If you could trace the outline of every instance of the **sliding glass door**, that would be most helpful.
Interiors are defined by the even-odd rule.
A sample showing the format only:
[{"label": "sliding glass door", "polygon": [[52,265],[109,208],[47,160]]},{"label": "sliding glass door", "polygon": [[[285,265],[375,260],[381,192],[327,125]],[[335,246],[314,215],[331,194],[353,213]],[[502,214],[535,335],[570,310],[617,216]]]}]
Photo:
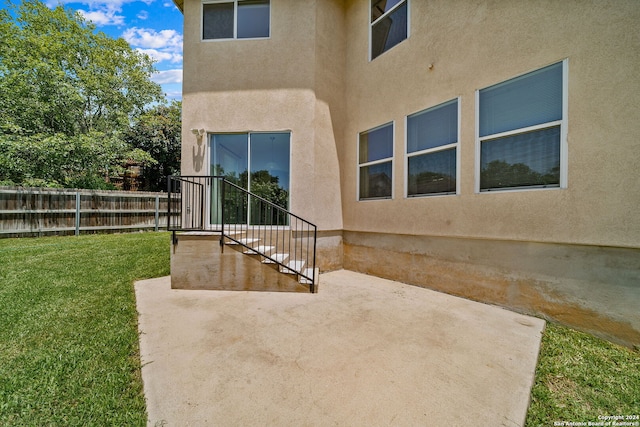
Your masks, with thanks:
[{"label": "sliding glass door", "polygon": [[[254,133],[212,134],[209,141],[210,147],[210,174],[216,176],[223,176],[228,180],[241,187],[285,209],[289,209],[290,147],[290,132],[276,132],[270,133],[260,132]],[[248,200],[234,201],[235,209],[229,209],[227,222],[239,223],[260,224],[264,219],[259,216],[253,203],[249,204]],[[219,183],[215,180],[211,189],[210,220],[211,224],[221,224],[221,210],[219,204],[215,201],[219,200]]]}]

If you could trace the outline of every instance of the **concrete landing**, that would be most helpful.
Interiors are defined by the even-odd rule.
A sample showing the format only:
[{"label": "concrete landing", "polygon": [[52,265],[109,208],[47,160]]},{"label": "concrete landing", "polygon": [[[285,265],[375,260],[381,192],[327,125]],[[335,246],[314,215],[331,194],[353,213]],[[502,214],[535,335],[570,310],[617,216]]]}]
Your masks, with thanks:
[{"label": "concrete landing", "polygon": [[142,281],[135,283],[139,321],[142,370],[150,426],[326,426],[331,425],[354,426],[520,426],[524,424],[544,321],[444,294],[362,274],[342,270],[322,275],[319,294],[297,293],[188,290],[171,290],[169,277]]}]

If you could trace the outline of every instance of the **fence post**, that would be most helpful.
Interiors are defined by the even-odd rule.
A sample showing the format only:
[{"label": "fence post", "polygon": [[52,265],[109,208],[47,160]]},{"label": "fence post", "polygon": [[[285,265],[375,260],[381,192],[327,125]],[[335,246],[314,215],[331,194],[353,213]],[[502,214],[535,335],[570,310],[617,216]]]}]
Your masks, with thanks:
[{"label": "fence post", "polygon": [[75,224],[75,235],[79,237],[80,229],[80,214],[81,200],[81,196],[80,192],[76,192],[76,203]]},{"label": "fence post", "polygon": [[157,232],[159,229],[159,195],[156,195],[155,200],[155,231]]}]

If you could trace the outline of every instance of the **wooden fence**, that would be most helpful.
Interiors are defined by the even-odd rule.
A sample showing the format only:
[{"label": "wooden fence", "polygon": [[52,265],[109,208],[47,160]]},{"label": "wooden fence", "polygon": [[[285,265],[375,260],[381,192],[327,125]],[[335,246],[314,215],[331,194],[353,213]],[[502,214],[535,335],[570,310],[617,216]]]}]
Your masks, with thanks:
[{"label": "wooden fence", "polygon": [[29,188],[7,187],[0,187],[0,237],[15,237],[71,234],[144,230],[158,230],[167,227],[167,211],[168,197],[167,193],[106,191]]}]

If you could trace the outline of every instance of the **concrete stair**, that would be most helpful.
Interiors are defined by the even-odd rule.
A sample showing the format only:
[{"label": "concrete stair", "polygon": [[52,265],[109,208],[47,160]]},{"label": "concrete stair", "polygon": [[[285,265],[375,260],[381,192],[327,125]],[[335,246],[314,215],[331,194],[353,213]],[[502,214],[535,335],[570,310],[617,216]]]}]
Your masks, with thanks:
[{"label": "concrete stair", "polygon": [[[307,285],[316,293],[317,289],[319,274],[319,268],[314,269],[307,266],[304,260],[290,259],[290,254],[285,252],[274,252],[276,247],[268,244],[264,244],[260,238],[250,238],[242,237],[242,233],[233,233],[232,238],[225,238],[224,244],[231,246],[242,246],[242,253],[246,255],[257,256],[263,264],[275,266],[280,273],[290,275],[297,275],[297,279],[300,284]],[[309,277],[315,277],[315,285]]]}]

